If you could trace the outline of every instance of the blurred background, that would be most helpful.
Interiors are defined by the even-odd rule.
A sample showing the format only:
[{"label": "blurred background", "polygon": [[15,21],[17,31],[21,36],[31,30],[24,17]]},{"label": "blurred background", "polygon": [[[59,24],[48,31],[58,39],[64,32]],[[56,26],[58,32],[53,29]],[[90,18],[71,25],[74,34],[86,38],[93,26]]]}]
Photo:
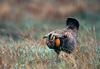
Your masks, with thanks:
[{"label": "blurred background", "polygon": [[28,37],[30,37],[37,40],[38,39],[40,39],[43,35],[49,31],[51,31],[55,29],[60,29],[65,27],[65,22],[66,18],[70,17],[74,17],[79,20],[80,23],[82,27],[80,28],[88,29],[95,28],[97,40],[98,39],[99,41],[100,37],[100,30],[99,32],[100,26],[100,1],[98,0],[65,0],[0,0],[0,35],[6,37],[11,37],[15,40],[17,40],[21,38],[22,36],[30,38]]}]

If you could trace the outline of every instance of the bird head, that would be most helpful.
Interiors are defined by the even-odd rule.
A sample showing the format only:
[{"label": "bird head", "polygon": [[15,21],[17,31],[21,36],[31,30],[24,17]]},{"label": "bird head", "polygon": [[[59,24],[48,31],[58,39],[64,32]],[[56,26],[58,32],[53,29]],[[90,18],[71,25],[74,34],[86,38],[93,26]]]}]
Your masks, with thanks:
[{"label": "bird head", "polygon": [[53,49],[54,48],[59,47],[61,43],[59,38],[63,35],[56,33],[58,32],[53,31],[47,34],[43,37],[45,39],[46,37],[46,43],[48,47]]}]

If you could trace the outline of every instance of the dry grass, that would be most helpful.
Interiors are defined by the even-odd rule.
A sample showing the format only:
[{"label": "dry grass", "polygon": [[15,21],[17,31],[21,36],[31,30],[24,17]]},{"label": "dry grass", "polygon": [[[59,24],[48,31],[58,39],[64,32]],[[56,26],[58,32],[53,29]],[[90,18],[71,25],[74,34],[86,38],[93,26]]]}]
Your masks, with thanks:
[{"label": "dry grass", "polygon": [[[0,43],[0,69],[5,69],[3,68],[10,69],[41,69],[39,68],[44,69],[73,69],[71,64],[66,61],[61,59],[61,61],[58,61],[56,58],[56,53],[52,50],[48,49],[48,48],[42,41],[44,40],[39,41],[35,41],[34,39],[34,41],[31,39],[27,39],[25,38],[24,40],[16,42],[11,39],[7,40],[6,40],[3,38],[1,38]],[[75,59],[75,62],[77,66],[77,69],[97,69],[97,66],[100,64],[98,63],[97,65],[96,59],[97,61],[96,57],[97,59],[96,48],[97,46],[95,34],[94,32],[96,31],[92,30],[88,31],[90,30],[86,31],[83,31],[79,33],[78,46],[76,50],[72,55]]]}]

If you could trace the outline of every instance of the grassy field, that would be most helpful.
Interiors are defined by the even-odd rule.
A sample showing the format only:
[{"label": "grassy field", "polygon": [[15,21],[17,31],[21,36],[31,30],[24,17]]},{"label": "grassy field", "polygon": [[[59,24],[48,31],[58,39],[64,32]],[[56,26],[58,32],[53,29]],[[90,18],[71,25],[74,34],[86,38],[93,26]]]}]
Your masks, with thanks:
[{"label": "grassy field", "polygon": [[[11,38],[6,39],[5,37],[1,37],[0,42],[0,69],[73,69],[70,63],[67,62],[61,59],[61,61],[57,61],[56,58],[56,53],[52,50],[49,49],[45,44],[45,39],[44,41],[41,37],[39,40],[33,40],[32,37],[27,37],[27,38],[25,37],[21,40],[15,41]],[[87,29],[83,29],[85,28],[79,30],[78,44],[77,48],[73,54],[73,57],[74,55],[76,61],[75,61],[77,65],[77,69],[99,69],[100,67],[100,54],[99,56],[100,52],[100,46],[96,46],[98,45],[97,42],[95,34],[95,28]]]}]

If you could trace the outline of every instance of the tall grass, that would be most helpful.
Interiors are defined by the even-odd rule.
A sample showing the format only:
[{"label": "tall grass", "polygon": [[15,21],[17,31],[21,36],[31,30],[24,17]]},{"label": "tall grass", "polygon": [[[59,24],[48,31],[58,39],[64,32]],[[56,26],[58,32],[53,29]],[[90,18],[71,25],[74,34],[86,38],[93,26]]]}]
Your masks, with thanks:
[{"label": "tall grass", "polygon": [[[41,69],[39,68],[44,69],[72,69],[72,66],[70,64],[63,60],[60,61],[62,62],[56,61],[56,53],[52,50],[51,50],[46,46],[44,42],[46,40],[39,39],[41,40],[36,40],[38,41],[29,38],[25,38],[21,41],[16,42],[11,39],[11,38],[7,40],[6,39],[2,37],[0,41],[0,69]],[[77,65],[77,69],[99,69],[100,63],[99,58],[100,60],[99,53],[99,49],[96,47],[98,47],[96,42],[95,29],[90,29],[92,30],[80,30],[78,40],[78,45],[76,50],[73,55],[75,58],[76,63]]]}]

